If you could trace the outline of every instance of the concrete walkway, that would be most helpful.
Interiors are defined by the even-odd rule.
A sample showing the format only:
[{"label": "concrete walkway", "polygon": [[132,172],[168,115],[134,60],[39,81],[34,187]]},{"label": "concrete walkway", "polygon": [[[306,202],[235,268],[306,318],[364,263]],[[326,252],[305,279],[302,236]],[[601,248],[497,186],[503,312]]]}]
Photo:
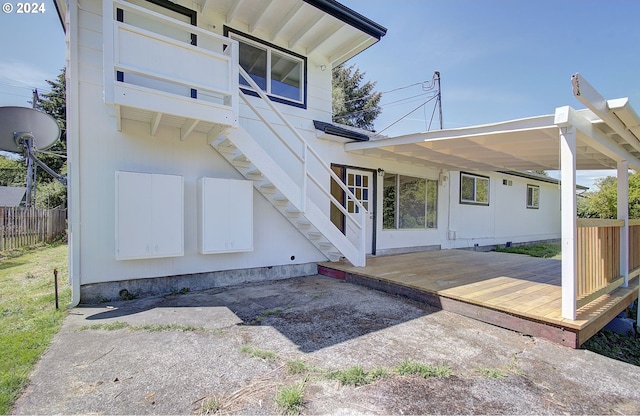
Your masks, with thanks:
[{"label": "concrete walkway", "polygon": [[[403,299],[326,277],[313,276],[237,287],[73,308],[61,331],[32,374],[32,381],[12,411],[17,414],[188,414],[212,412],[254,414],[272,414],[279,411],[273,400],[281,387],[304,382],[305,414],[473,414],[640,414],[640,368],[581,350],[573,350]],[[357,365],[367,369],[383,367],[392,375],[361,387],[343,386],[326,376],[328,370],[343,370]],[[392,369],[403,360],[450,367],[451,377],[425,379],[395,374]],[[313,372],[305,374],[289,374],[286,364],[301,359]],[[268,358],[254,356],[271,352]]]}]

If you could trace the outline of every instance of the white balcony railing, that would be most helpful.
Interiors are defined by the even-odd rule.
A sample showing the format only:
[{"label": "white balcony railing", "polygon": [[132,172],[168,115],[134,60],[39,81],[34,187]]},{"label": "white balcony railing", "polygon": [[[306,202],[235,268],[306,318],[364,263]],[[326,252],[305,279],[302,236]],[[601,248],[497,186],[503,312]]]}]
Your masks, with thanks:
[{"label": "white balcony railing", "polygon": [[182,22],[145,8],[121,1],[104,0],[104,44],[105,102],[110,105],[121,106],[232,126],[237,126],[238,114],[238,45],[236,41]]}]

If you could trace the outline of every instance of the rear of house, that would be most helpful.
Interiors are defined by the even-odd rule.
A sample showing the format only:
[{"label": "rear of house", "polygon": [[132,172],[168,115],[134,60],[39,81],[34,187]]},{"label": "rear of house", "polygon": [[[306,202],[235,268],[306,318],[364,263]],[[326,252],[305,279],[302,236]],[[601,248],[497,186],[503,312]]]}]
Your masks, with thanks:
[{"label": "rear of house", "polygon": [[74,303],[117,297],[123,289],[131,293],[162,293],[186,287],[195,289],[316,273],[316,262],[346,258],[355,266],[366,265],[366,256],[440,248],[462,248],[560,238],[559,195],[556,182],[536,175],[459,169],[409,158],[380,157],[346,149],[346,143],[373,141],[377,138],[331,124],[331,70],[382,39],[386,28],[332,0],[214,1],[118,0],[56,1],[64,25],[68,49],[67,75],[70,266]]}]

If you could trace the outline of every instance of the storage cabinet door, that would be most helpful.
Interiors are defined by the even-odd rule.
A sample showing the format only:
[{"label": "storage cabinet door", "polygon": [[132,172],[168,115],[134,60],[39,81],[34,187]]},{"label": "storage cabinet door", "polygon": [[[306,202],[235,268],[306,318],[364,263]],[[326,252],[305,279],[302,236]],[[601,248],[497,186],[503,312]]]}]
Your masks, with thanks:
[{"label": "storage cabinet door", "polygon": [[249,251],[253,250],[253,185],[251,181],[235,180],[212,178],[201,178],[199,182],[199,211],[200,226],[199,235],[199,249],[202,254],[206,254],[230,252]]},{"label": "storage cabinet door", "polygon": [[115,198],[116,204],[115,223],[116,237],[116,260],[122,260],[180,256],[184,254],[184,209],[183,178],[179,176],[117,171],[116,176]]},{"label": "storage cabinet door", "polygon": [[184,255],[184,207],[183,178],[179,176],[169,175],[154,175],[152,177],[152,189],[150,213],[152,217],[153,226],[151,230],[153,244],[152,249],[154,257],[165,257],[180,256]]},{"label": "storage cabinet door", "polygon": [[148,210],[148,202],[151,195],[151,176],[125,172],[116,172],[116,210],[115,214],[116,230],[116,259],[120,260],[149,257],[152,252],[151,236],[149,232],[152,226],[152,220]]},{"label": "storage cabinet door", "polygon": [[253,185],[251,181],[235,181],[228,188],[228,200],[232,211],[229,217],[229,245],[231,250],[236,251],[249,251],[253,250]]}]

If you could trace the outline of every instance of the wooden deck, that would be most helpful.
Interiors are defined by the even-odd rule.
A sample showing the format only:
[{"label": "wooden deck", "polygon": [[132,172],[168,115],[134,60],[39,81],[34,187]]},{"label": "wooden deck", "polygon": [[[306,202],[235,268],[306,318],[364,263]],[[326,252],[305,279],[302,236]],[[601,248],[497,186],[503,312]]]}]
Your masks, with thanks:
[{"label": "wooden deck", "polygon": [[347,261],[319,264],[319,273],[408,297],[466,316],[533,336],[539,336],[570,347],[576,348],[597,332],[638,297],[638,278],[632,279],[628,288],[620,288],[580,308],[576,321],[561,318],[561,261],[535,258],[522,255],[493,252],[478,252],[462,250],[437,250],[408,254],[367,258],[367,267],[354,267]]}]

